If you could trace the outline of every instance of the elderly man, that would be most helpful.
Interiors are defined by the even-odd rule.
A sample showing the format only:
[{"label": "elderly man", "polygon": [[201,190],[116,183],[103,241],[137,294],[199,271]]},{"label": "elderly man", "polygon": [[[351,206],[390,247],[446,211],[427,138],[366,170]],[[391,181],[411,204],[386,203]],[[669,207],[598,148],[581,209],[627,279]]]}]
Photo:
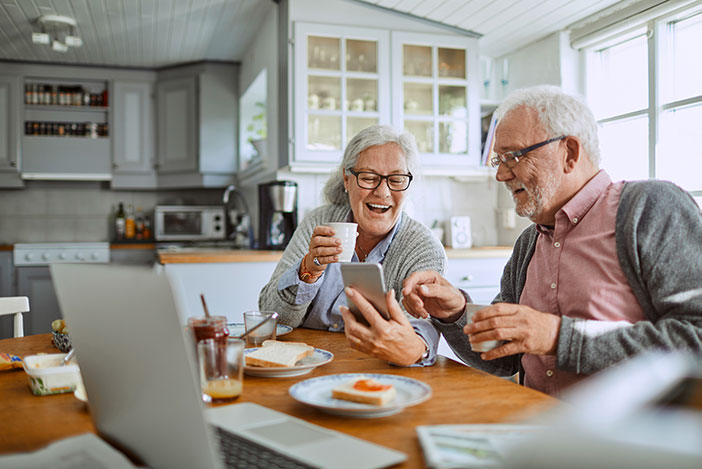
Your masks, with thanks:
[{"label": "elderly man", "polygon": [[[654,348],[702,351],[702,219],[699,208],[688,194],[671,183],[657,181],[613,182],[599,166],[597,123],[586,105],[555,87],[541,86],[515,91],[496,110],[499,120],[495,141],[493,165],[497,168],[496,178],[511,192],[518,214],[534,222],[519,237],[503,275],[500,292],[492,304],[476,313],[468,325],[464,309],[470,298],[433,271],[415,272],[405,280],[402,293],[404,306],[413,316],[430,317],[459,357],[470,365],[504,377],[519,372],[526,385],[555,396],[582,378],[641,351]],[[469,345],[490,340],[504,340],[501,345],[485,353],[472,352]],[[363,303],[367,316],[373,316],[372,306]]]}]

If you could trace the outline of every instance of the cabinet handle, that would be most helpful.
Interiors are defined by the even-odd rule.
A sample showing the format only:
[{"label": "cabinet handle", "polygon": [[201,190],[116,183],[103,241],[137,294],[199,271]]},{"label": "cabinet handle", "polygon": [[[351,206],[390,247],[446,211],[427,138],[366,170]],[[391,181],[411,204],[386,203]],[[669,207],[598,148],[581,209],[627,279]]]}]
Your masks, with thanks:
[{"label": "cabinet handle", "polygon": [[15,161],[10,161],[10,165],[11,167],[15,167],[17,166],[17,162]]},{"label": "cabinet handle", "polygon": [[471,281],[473,280],[473,276],[470,274],[468,274],[461,278],[461,281]]},{"label": "cabinet handle", "polygon": [[113,162],[112,165],[113,169],[117,169],[119,166],[118,164]]}]

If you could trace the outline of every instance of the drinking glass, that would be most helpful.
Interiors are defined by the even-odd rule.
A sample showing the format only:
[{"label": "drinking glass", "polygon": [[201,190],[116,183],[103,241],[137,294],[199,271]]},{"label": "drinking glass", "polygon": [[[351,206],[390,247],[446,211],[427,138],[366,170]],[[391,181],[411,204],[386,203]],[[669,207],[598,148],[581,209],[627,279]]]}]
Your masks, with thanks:
[{"label": "drinking glass", "polygon": [[276,340],[277,317],[277,313],[270,311],[248,311],[243,313],[245,328],[247,332],[251,329],[259,324],[266,319],[271,318],[265,324],[246,336],[246,341],[247,347],[258,347],[266,340]]},{"label": "drinking glass", "polygon": [[198,342],[198,350],[200,379],[203,401],[210,403],[216,403],[229,402],[239,397],[243,387],[243,352],[245,344],[244,340],[233,338],[227,338],[225,342],[219,342],[212,339],[208,339]]}]

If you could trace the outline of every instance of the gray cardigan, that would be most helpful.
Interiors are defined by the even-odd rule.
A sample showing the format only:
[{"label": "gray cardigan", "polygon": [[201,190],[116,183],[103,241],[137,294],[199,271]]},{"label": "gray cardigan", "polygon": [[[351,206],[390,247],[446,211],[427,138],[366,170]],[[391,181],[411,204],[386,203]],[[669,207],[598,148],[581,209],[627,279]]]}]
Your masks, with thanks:
[{"label": "gray cardigan", "polygon": [[[611,322],[610,331],[598,334],[588,334],[589,326],[597,326],[598,331],[608,328],[604,322],[563,317],[557,345],[557,367],[561,370],[585,374],[592,374],[630,356],[648,349],[684,349],[702,355],[702,216],[699,208],[689,194],[673,184],[659,181],[625,182],[621,195],[616,217],[615,240],[619,263],[647,319],[626,327]],[[515,244],[513,253],[504,270],[500,293],[492,302],[518,303],[526,280],[527,269],[535,248],[538,235],[534,225],[530,225],[520,236]],[[482,361],[478,354],[471,351],[467,337],[462,331],[465,322],[465,315],[453,324],[445,324],[437,320],[432,321],[446,338],[448,343],[460,358],[470,365],[500,376],[510,376],[521,369],[521,354],[490,361]]]},{"label": "gray cardigan", "polygon": [[[296,230],[269,282],[262,290],[259,297],[259,307],[263,310],[270,310],[278,312],[280,322],[298,328],[303,322],[312,301],[301,304],[295,304],[297,284],[282,290],[278,290],[279,281],[282,275],[299,261],[308,251],[310,238],[314,228],[327,222],[343,222],[348,220],[350,209],[348,205],[326,205],[312,210],[302,221]],[[401,223],[387,251],[383,264],[384,280],[387,289],[395,288],[396,299],[400,301],[403,280],[413,272],[424,270],[435,270],[443,274],[447,263],[445,252],[441,244],[427,227],[403,213]]]}]

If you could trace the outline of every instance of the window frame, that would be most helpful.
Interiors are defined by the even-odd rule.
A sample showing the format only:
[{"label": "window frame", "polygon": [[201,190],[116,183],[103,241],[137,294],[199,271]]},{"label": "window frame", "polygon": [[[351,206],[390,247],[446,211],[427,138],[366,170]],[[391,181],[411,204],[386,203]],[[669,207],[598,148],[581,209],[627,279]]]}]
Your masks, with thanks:
[{"label": "window frame", "polygon": [[[667,30],[671,23],[683,21],[698,15],[702,15],[702,4],[693,7],[680,10],[654,18],[611,36],[606,40],[582,49],[584,67],[583,80],[587,96],[589,95],[590,85],[587,67],[589,55],[594,55],[624,42],[640,36],[642,29],[647,38],[648,72],[648,105],[644,108],[605,117],[597,120],[598,125],[629,119],[633,117],[646,115],[648,119],[648,179],[656,179],[656,164],[658,155],[659,129],[660,119],[663,113],[671,110],[684,108],[689,106],[702,104],[702,94],[677,100],[663,101],[664,93],[662,89],[662,56],[668,40],[671,36]],[[698,202],[702,201],[702,187],[698,190],[688,191]]]}]

